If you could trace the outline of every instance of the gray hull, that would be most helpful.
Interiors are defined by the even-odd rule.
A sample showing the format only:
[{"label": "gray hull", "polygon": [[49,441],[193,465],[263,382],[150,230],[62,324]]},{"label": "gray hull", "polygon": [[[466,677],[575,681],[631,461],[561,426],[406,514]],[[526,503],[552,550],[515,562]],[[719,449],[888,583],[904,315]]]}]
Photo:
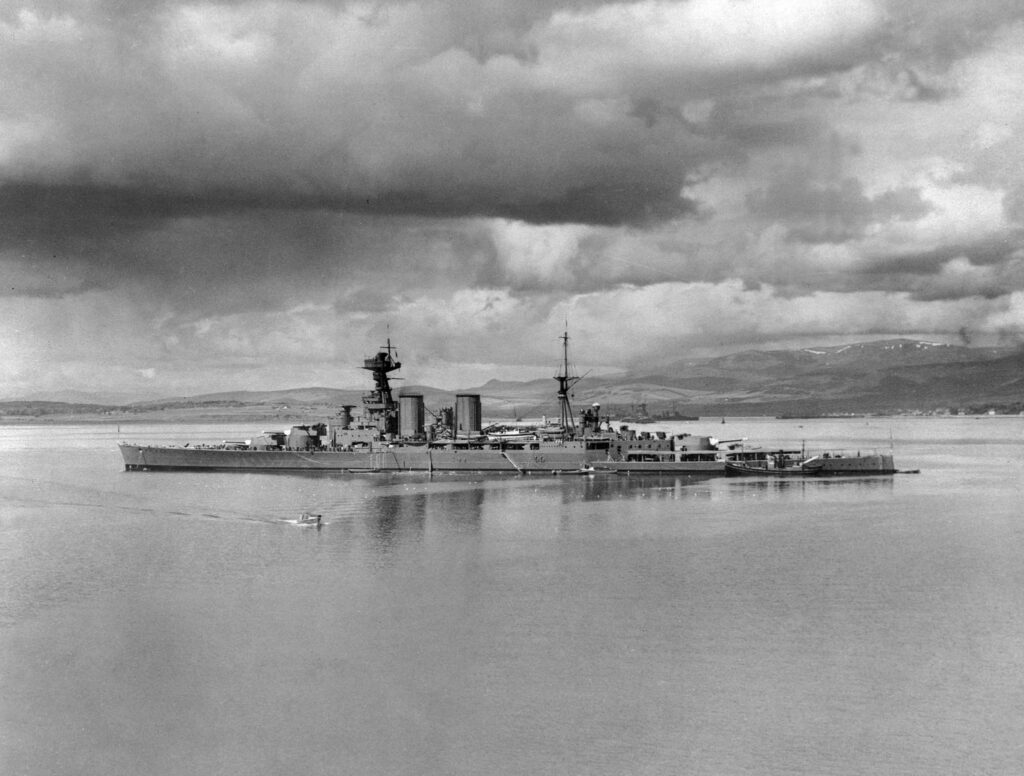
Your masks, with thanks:
[{"label": "gray hull", "polygon": [[861,456],[837,457],[817,459],[823,464],[819,467],[820,474],[824,476],[834,476],[864,474],[892,474],[896,473],[892,454],[870,454]]},{"label": "gray hull", "polygon": [[709,475],[725,473],[725,461],[602,461],[594,463],[594,469],[622,474],[700,474]]},{"label": "gray hull", "polygon": [[510,473],[566,471],[576,471],[589,464],[588,453],[582,446],[570,445],[563,447],[555,445],[537,450],[509,450],[485,449],[454,450],[407,446],[360,451],[316,451],[170,447],[123,444],[120,447],[126,470],[167,470],[316,471],[482,471]]},{"label": "gray hull", "polygon": [[732,463],[726,464],[726,473],[733,476],[815,477],[873,475],[890,475],[896,473],[892,455],[886,454],[860,455],[836,457],[818,457],[786,467],[780,468],[766,464],[762,465]]}]

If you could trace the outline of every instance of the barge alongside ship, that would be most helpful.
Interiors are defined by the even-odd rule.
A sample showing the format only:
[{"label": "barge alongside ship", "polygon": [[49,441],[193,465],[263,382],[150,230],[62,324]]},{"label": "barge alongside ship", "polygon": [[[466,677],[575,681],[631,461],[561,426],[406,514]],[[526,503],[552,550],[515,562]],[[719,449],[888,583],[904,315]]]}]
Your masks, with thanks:
[{"label": "barge alongside ship", "polygon": [[764,456],[757,460],[726,462],[726,474],[730,476],[807,477],[878,475],[897,474],[891,453],[857,453],[828,452],[808,457],[803,454],[798,455],[782,451]]}]

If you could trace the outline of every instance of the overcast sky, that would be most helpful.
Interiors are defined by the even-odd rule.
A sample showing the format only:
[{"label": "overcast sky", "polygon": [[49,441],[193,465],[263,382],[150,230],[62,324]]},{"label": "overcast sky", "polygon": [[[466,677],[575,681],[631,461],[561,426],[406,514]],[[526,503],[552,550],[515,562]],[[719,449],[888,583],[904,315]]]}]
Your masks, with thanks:
[{"label": "overcast sky", "polygon": [[65,388],[173,395],[219,390],[361,385],[367,377],[356,367],[391,331],[408,380],[452,388],[553,374],[565,321],[580,368],[610,370],[718,352],[911,336],[945,342],[1015,343],[1024,338],[1024,8],[1020,0],[438,0],[434,2],[13,0],[0,7],[0,398]]}]

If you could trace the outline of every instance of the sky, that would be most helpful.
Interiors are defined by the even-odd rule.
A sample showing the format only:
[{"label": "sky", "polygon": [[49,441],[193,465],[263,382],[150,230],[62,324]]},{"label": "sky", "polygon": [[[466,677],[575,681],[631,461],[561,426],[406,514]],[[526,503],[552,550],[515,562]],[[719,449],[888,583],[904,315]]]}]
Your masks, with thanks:
[{"label": "sky", "polygon": [[1018,0],[422,0],[367,2],[254,0],[7,0],[0,13],[0,399],[68,389],[170,397],[225,390],[364,385],[360,362],[391,337],[409,382],[452,388],[554,375],[566,328],[577,368],[611,373],[716,353],[909,337],[960,344],[1017,344],[1024,339],[1024,7]]}]

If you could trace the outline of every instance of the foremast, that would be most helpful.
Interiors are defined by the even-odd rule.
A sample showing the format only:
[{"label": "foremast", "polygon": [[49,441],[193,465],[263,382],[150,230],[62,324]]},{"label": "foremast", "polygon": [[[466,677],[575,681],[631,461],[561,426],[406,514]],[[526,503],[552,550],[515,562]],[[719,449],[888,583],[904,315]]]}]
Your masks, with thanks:
[{"label": "foremast", "polygon": [[401,368],[401,364],[397,359],[397,352],[388,338],[386,343],[373,358],[365,358],[363,368],[371,372],[374,380],[374,390],[362,396],[366,424],[377,427],[383,434],[397,434],[399,429],[398,403],[394,400],[388,374]]}]

